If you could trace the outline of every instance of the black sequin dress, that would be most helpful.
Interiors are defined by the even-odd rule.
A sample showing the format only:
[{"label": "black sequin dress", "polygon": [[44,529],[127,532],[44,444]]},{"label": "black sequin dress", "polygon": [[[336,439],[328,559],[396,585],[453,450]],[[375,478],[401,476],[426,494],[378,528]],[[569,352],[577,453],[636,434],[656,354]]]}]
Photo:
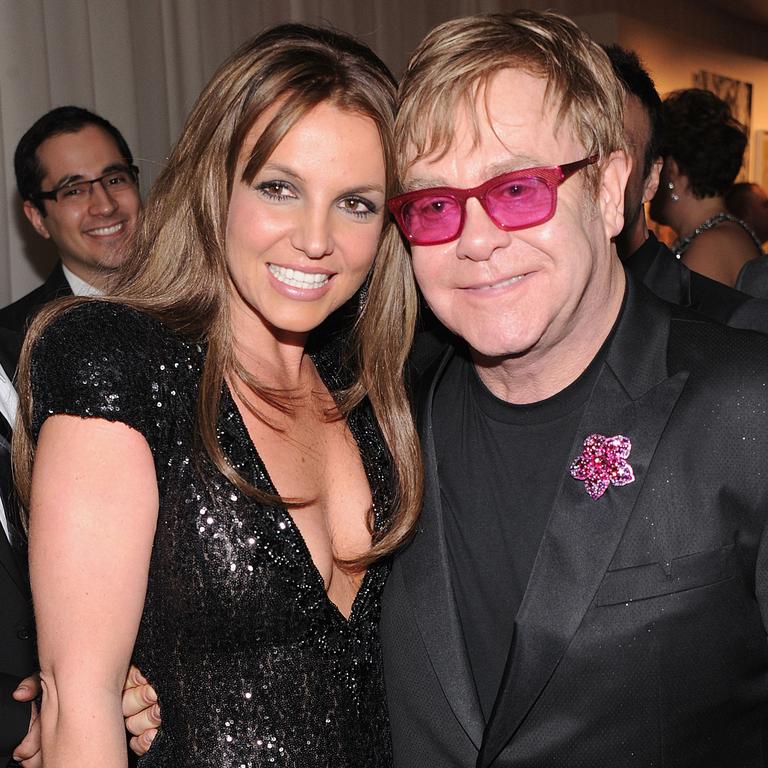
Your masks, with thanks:
[{"label": "black sequin dress", "polygon": [[[164,725],[140,765],[144,768],[254,768],[271,765],[294,768],[383,768],[392,765],[377,627],[386,565],[374,566],[367,571],[347,621],[329,598],[302,536],[284,507],[255,503],[230,484],[206,458],[195,460],[195,405],[205,352],[204,345],[187,342],[148,316],[119,305],[91,301],[59,317],[38,340],[32,356],[33,424],[35,435],[49,414],[70,414],[123,422],[144,434],[153,453],[160,495],[159,517],[150,566],[147,593],[133,660],[158,691]],[[349,427],[358,444],[372,492],[377,527],[383,523],[391,490],[389,458],[369,408],[362,406],[349,416]],[[260,489],[275,491],[230,394],[225,387],[218,425],[219,438],[229,462]],[[332,393],[343,385],[336,343],[312,356],[322,378]]]}]

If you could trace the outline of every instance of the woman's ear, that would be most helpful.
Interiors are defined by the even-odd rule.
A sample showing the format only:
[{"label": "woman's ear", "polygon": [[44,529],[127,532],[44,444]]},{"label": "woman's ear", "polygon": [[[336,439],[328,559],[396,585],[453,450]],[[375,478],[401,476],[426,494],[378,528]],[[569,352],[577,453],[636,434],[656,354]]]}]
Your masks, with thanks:
[{"label": "woman's ear", "polygon": [[665,182],[673,184],[675,189],[678,193],[681,191],[687,191],[689,187],[688,177],[681,171],[673,157],[669,156],[664,159],[664,170]]}]

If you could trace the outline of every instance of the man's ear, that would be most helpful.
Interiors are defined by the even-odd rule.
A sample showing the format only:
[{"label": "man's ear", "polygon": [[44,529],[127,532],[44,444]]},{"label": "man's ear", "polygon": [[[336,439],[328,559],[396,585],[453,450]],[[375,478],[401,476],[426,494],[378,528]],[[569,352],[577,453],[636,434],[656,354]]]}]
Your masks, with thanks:
[{"label": "man's ear", "polygon": [[23,206],[23,210],[25,215],[39,235],[46,239],[50,239],[51,236],[45,224],[45,219],[37,207],[30,201],[24,201]]},{"label": "man's ear", "polygon": [[655,159],[652,165],[648,176],[645,181],[642,202],[645,203],[649,202],[656,194],[660,181],[660,175],[663,164],[663,159],[660,157]]},{"label": "man's ear", "polygon": [[624,193],[631,168],[631,162],[627,153],[622,150],[618,150],[613,152],[603,164],[601,171],[601,179],[599,195],[599,200],[603,221],[608,239],[615,237],[622,231],[624,224]]}]

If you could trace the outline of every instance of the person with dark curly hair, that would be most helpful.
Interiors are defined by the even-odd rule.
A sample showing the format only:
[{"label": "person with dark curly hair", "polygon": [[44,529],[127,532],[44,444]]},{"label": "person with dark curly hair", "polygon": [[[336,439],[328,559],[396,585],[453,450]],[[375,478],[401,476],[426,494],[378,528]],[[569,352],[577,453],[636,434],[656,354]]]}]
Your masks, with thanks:
[{"label": "person with dark curly hair", "polygon": [[664,128],[661,149],[664,160],[659,188],[651,204],[651,215],[655,221],[670,226],[678,237],[671,250],[692,270],[733,287],[743,266],[749,261],[762,254],[760,244],[748,225],[727,211],[724,196],[738,174],[747,142],[746,130],[733,116],[727,103],[709,91],[698,89],[686,89],[672,92],[663,103]]}]

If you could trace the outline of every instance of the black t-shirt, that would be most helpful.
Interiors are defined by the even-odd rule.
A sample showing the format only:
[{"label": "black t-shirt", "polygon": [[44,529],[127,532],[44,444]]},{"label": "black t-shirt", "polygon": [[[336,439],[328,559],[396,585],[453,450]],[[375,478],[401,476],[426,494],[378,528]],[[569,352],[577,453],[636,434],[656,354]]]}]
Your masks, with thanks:
[{"label": "black t-shirt", "polygon": [[488,719],[494,703],[513,636],[514,623],[559,486],[569,476],[570,452],[579,421],[596,379],[608,342],[578,380],[552,398],[533,404],[513,405],[494,396],[479,378],[466,350],[460,351],[451,359],[437,388],[433,406],[433,424],[447,546],[452,581],[468,653],[483,713]]}]

